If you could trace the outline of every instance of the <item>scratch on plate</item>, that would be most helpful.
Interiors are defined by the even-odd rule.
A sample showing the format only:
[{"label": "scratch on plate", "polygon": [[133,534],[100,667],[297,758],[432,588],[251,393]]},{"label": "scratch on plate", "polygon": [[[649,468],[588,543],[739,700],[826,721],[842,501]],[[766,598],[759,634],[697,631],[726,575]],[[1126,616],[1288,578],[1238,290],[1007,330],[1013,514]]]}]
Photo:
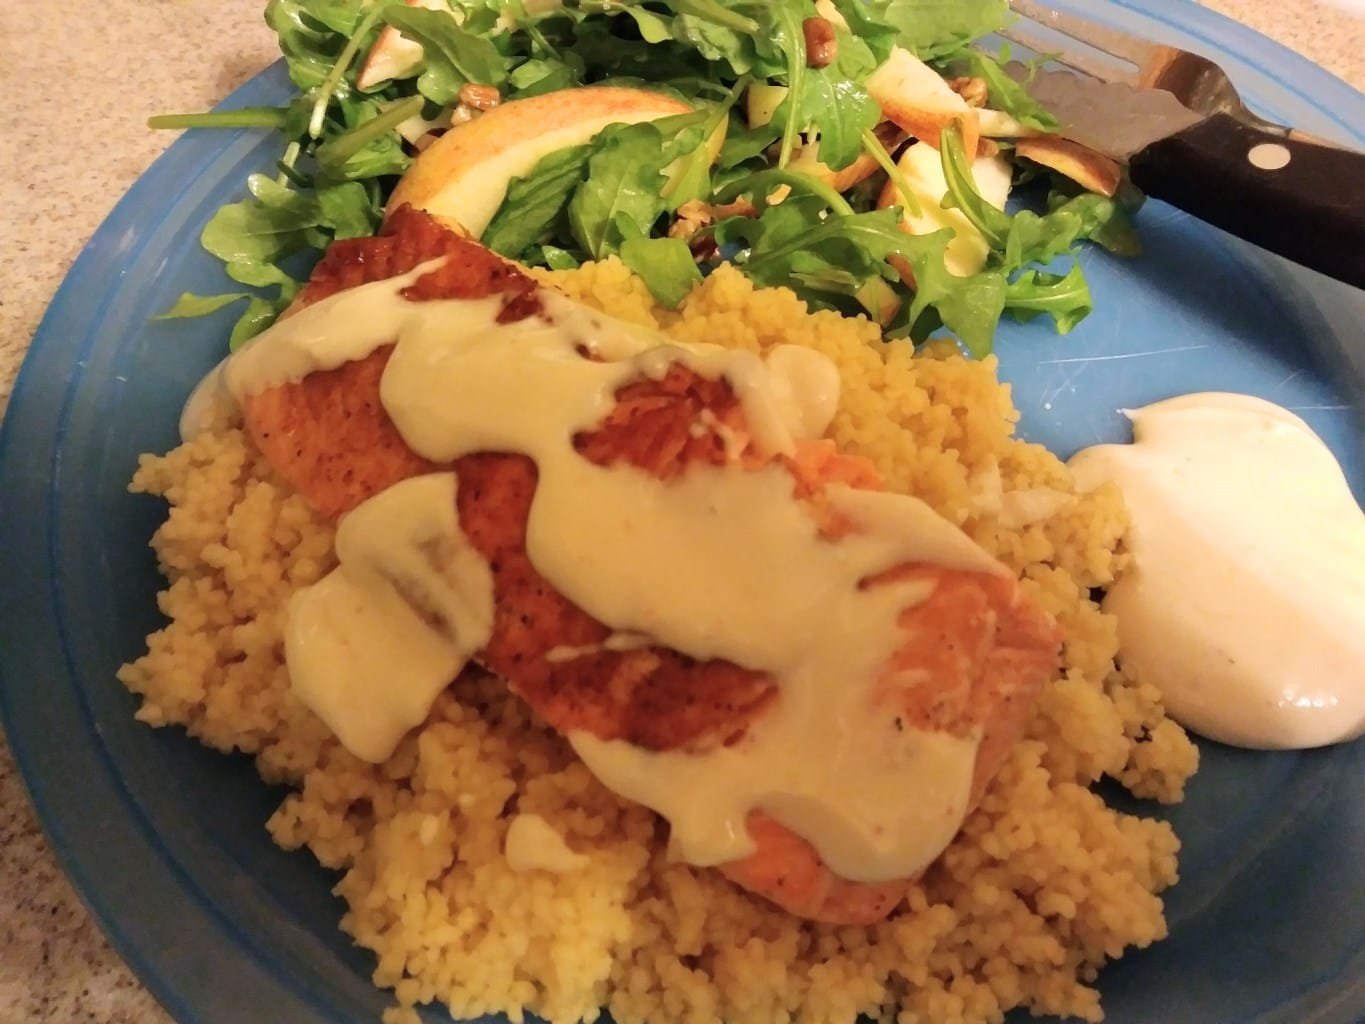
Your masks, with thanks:
[{"label": "scratch on plate", "polygon": [[1305,371],[1301,369],[1292,372],[1276,385],[1277,388],[1285,386],[1302,375]]},{"label": "scratch on plate", "polygon": [[[1050,410],[1053,402],[1068,388],[1074,391],[1076,382],[1087,369],[1086,361],[1081,361],[1080,365],[1077,365],[1066,373],[1063,379],[1053,387],[1044,391],[1041,399],[1044,408]],[[1053,363],[1076,362],[1075,360],[1057,360]]]},{"label": "scratch on plate", "polygon": [[1192,345],[1175,347],[1157,350],[1099,356],[1074,357],[1070,358],[1040,361],[1039,365],[1052,365],[1078,363],[1089,363],[1130,359],[1206,349],[1208,345]]},{"label": "scratch on plate", "polygon": [[1321,405],[1307,405],[1286,407],[1291,411],[1342,411],[1351,408],[1347,405],[1343,404],[1325,404]]}]

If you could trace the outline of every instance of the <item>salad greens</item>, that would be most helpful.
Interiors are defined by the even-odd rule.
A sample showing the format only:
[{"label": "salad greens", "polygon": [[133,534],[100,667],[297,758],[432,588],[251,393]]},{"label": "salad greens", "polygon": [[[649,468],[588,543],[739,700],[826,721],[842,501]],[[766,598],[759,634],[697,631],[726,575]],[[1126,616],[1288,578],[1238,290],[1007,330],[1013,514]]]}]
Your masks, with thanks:
[{"label": "salad greens", "polygon": [[[548,154],[525,176],[514,180],[480,240],[510,258],[559,269],[616,254],[638,273],[660,301],[675,306],[711,266],[728,259],[760,285],[788,285],[812,306],[874,317],[891,337],[920,339],[945,326],[975,355],[988,353],[1001,315],[1026,319],[1047,314],[1064,333],[1091,311],[1092,299],[1074,252],[1086,240],[1127,255],[1136,245],[1119,202],[1072,188],[1054,189],[1040,207],[1006,214],[981,197],[959,131],[948,128],[937,142],[948,193],[942,205],[959,210],[990,246],[984,268],[966,277],[951,273],[943,260],[953,229],[915,236],[901,229],[902,207],[917,215],[922,204],[889,153],[905,136],[882,131],[883,111],[865,87],[868,76],[899,46],[945,75],[975,79],[993,106],[1035,132],[1057,125],[1001,67],[1004,60],[971,46],[1009,20],[1008,0],[819,0],[759,0],[268,0],[264,18],[277,35],[297,94],[286,106],[152,118],[153,127],[241,127],[279,130],[286,141],[274,175],[254,174],[246,181],[249,197],[218,210],[200,240],[244,289],[213,296],[183,295],[164,317],[201,316],[238,302],[247,304],[231,336],[234,347],[269,325],[301,287],[296,273],[332,241],[376,232],[387,197],[416,154],[412,142],[463,104],[469,86],[494,87],[501,102],[587,84],[610,83],[663,91],[690,104],[695,113],[606,128],[589,142]],[[386,29],[421,44],[421,57],[366,89],[357,84],[365,56]],[[816,60],[807,41],[808,22],[821,15],[834,43]],[[861,162],[876,178],[837,190],[832,175]],[[889,179],[899,205],[877,209],[879,184]],[[1073,262],[1059,271],[1050,265],[1068,255]]]}]

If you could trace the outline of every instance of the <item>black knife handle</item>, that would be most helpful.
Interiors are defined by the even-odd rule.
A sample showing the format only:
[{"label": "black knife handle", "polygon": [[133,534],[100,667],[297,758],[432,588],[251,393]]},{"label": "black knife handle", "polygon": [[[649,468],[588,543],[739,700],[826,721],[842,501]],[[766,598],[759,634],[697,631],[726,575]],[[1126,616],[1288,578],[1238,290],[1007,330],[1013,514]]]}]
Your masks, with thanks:
[{"label": "black knife handle", "polygon": [[1243,239],[1357,287],[1365,288],[1365,154],[1284,137],[1245,124],[1226,114],[1219,114],[1147,147],[1130,162],[1131,181],[1149,195],[1164,200]]}]

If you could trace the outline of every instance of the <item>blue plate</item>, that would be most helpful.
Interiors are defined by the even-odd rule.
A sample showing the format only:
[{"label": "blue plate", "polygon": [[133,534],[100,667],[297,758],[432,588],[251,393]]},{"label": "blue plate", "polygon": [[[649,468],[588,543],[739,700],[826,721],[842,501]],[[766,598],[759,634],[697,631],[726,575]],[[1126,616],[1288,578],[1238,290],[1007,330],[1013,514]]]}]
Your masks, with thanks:
[{"label": "blue plate", "polygon": [[[134,723],[135,702],[113,678],[117,666],[141,653],[144,635],[159,625],[154,599],[159,580],[146,542],[163,513],[159,502],[125,493],[138,453],[170,447],[183,397],[221,352],[229,320],[151,323],[181,290],[221,291],[221,270],[196,245],[200,226],[219,205],[239,197],[246,173],[270,166],[274,145],[255,133],[193,133],[175,144],[130,191],[86,248],[51,305],[22,370],[0,440],[0,706],[11,745],[58,856],[122,955],[182,1024],[375,1022],[387,998],[368,984],[372,956],[352,947],[336,926],[343,907],[328,891],[334,879],[303,854],[286,854],[269,844],[262,824],[283,795],[258,783],[245,759],[214,755],[173,730],[155,731]],[[1104,971],[1100,982],[1109,1022],[1357,1022],[1365,1009],[1365,743],[1300,754],[1252,754],[1203,743],[1203,765],[1184,804],[1166,813],[1183,838],[1182,881],[1168,897],[1171,938]],[[1218,389],[1251,392],[1297,410],[1336,450],[1359,496],[1365,492],[1360,324],[1365,323],[1365,295],[1246,248],[1158,203],[1139,218],[1148,253],[1130,264],[1087,253],[1098,312],[1071,336],[1059,338],[1045,325],[1006,325],[998,342],[1003,376],[1013,382],[1024,434],[1065,455],[1092,442],[1127,438],[1119,410],[1183,391]],[[1142,5],[1092,0],[1083,13],[1126,29],[1203,51],[1219,60],[1263,113],[1365,147],[1365,98],[1318,68],[1266,40],[1183,0],[1144,0]],[[232,95],[225,108],[280,103],[290,88],[277,66]]]}]

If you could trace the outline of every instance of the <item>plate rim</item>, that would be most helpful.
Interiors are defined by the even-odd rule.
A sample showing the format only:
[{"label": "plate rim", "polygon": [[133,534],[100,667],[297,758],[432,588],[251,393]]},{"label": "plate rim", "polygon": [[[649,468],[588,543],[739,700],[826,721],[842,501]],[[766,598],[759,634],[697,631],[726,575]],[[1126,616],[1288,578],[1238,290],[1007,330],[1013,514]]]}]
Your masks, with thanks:
[{"label": "plate rim", "polygon": [[[49,541],[42,555],[19,557],[14,544],[0,546],[0,577],[11,583],[0,595],[0,724],[9,742],[20,779],[57,862],[121,958],[175,1019],[212,1024],[239,1019],[221,1015],[203,997],[218,994],[227,980],[221,953],[212,958],[216,971],[198,979],[170,978],[146,949],[159,941],[139,919],[115,912],[109,895],[99,884],[101,847],[88,844],[90,819],[58,805],[52,782],[22,723],[33,718],[20,707],[25,665],[31,664],[76,685],[65,646],[14,655],[25,639],[13,625],[33,617],[50,619],[51,632],[61,633],[54,579],[41,590],[41,612],[25,613],[21,593],[36,607],[38,592],[11,585],[33,574],[13,571],[41,560],[50,571],[55,555],[51,527],[39,528]],[[204,171],[204,156],[222,151],[251,130],[235,130],[214,135],[189,133],[175,140],[123,194],[72,263],[44,313],[18,373],[0,431],[0,535],[18,533],[18,526],[44,517],[56,498],[60,476],[55,472],[47,485],[14,465],[23,434],[32,439],[34,425],[56,427],[52,433],[35,435],[55,454],[64,442],[69,389],[57,410],[34,409],[50,365],[93,344],[99,314],[120,290],[117,276],[91,299],[79,293],[87,277],[114,256],[131,259],[147,244],[143,235],[129,251],[119,251],[119,233],[139,220],[135,211],[160,183],[187,169],[192,180]],[[1100,0],[1098,14],[1107,7],[1135,19],[1157,23],[1178,34],[1199,39],[1223,58],[1230,55],[1273,81],[1359,143],[1365,144],[1365,111],[1365,96],[1328,70],[1251,28],[1187,0]],[[279,994],[280,1006],[297,1001],[298,989],[274,970],[240,948],[231,921],[216,920],[211,935],[241,976],[230,983],[254,986],[256,996]],[[107,746],[91,734],[85,760],[103,764],[108,774],[101,789],[122,797],[121,813],[132,806]],[[281,72],[278,60],[232,91],[215,109],[245,106]],[[215,908],[206,907],[175,863],[157,859],[205,917],[219,918]],[[156,853],[156,841],[145,822],[125,822],[143,853]],[[42,494],[42,503],[21,510],[15,496],[36,490]],[[1057,7],[1078,7],[1078,0],[1057,0]],[[76,692],[82,715],[89,713]],[[10,486],[18,476],[23,487]]]}]

